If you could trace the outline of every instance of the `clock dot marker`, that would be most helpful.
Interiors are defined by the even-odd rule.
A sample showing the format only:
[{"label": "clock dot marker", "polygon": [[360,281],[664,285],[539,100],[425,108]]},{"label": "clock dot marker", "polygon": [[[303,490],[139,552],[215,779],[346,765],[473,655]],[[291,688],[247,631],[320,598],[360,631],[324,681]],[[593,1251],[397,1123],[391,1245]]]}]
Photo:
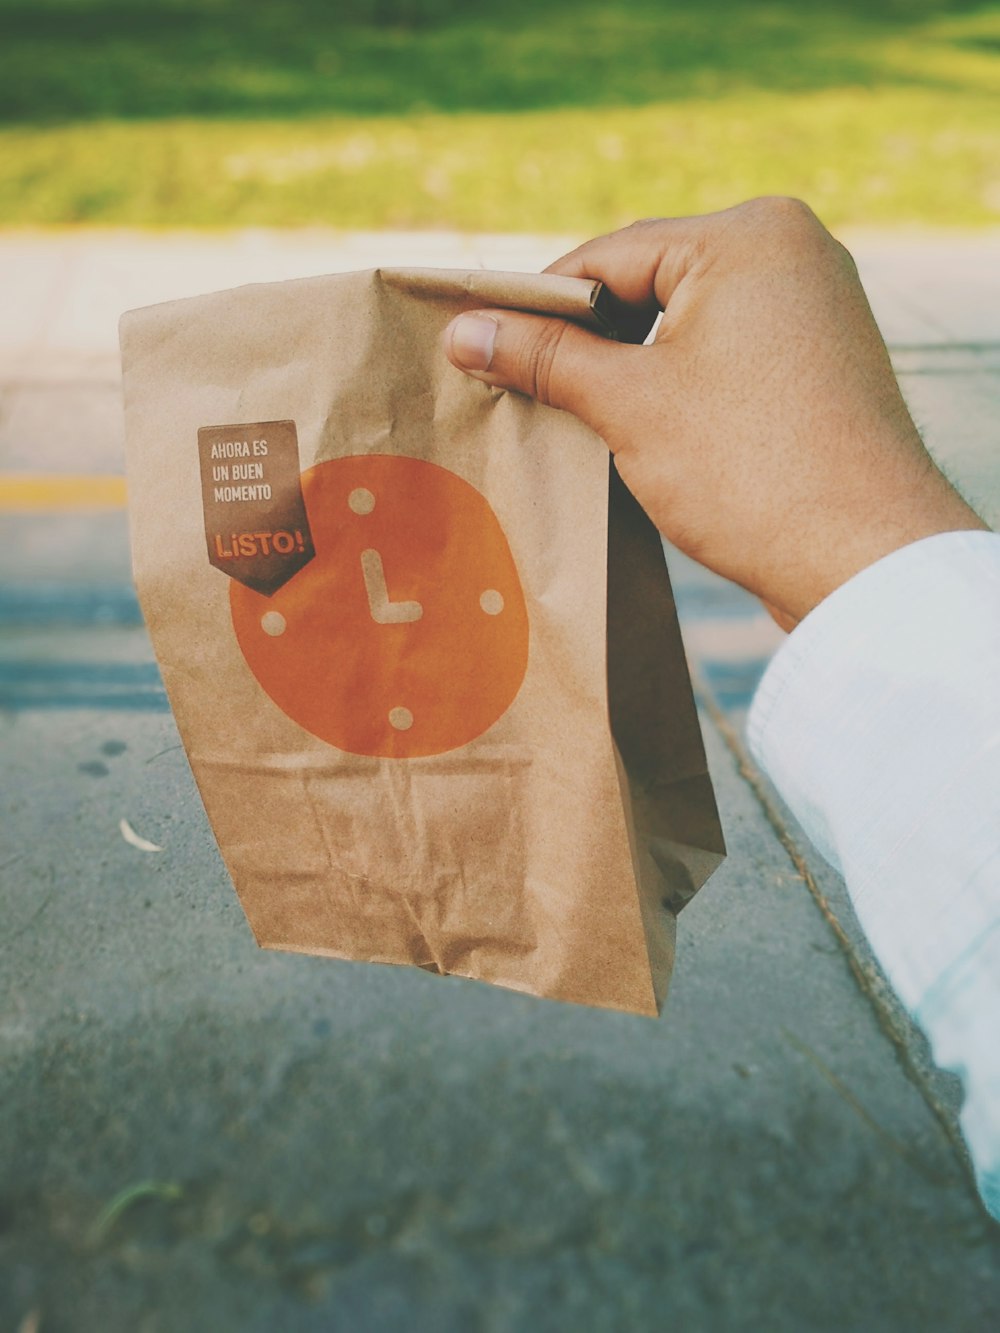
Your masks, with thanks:
[{"label": "clock dot marker", "polygon": [[275,611],[268,611],[261,618],[261,627],[266,634],[272,637],[277,637],[283,634],[287,626],[286,618],[279,612]]},{"label": "clock dot marker", "polygon": [[389,714],[389,720],[394,729],[401,731],[409,730],[412,727],[414,719],[411,711],[404,707],[394,707]]},{"label": "clock dot marker", "polygon": [[501,613],[504,608],[504,600],[502,594],[498,591],[494,589],[488,589],[482,593],[479,600],[481,608],[488,615],[495,616]]},{"label": "clock dot marker", "polygon": [[348,498],[348,505],[355,514],[366,515],[372,512],[376,503],[374,494],[366,488],[357,488],[352,490]]}]

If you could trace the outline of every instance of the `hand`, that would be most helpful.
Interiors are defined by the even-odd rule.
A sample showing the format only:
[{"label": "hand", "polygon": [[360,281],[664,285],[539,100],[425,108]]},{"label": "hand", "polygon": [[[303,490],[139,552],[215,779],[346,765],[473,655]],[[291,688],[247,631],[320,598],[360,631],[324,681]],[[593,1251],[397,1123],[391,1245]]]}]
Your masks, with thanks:
[{"label": "hand", "polygon": [[986,527],[933,464],[907,411],[851,257],[802,203],[788,199],[758,199],[720,213],[690,218],[649,220],[587,243],[551,266],[549,272],[603,280],[619,298],[661,320],[654,342],[642,347],[613,343],[565,321],[501,310],[461,315],[445,331],[445,350],[454,365],[488,384],[517,390],[578,416],[605,439],[623,479],[662,533],[683,551],[759,596],[779,625],[789,630],[826,595],[855,573],[894,549],[937,532]]}]

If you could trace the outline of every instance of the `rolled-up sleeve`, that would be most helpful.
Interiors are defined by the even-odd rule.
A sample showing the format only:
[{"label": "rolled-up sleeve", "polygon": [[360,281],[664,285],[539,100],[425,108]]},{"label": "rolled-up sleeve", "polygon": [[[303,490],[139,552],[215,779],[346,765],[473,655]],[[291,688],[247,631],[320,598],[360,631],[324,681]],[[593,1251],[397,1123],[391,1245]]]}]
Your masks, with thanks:
[{"label": "rolled-up sleeve", "polygon": [[796,627],[769,665],[752,702],[747,728],[751,751],[820,852],[843,875],[862,926],[891,984],[928,1035],[937,1063],[960,1074],[965,1088],[962,1125],[987,1207],[1000,1220],[1000,534],[970,531],[939,534],[901,548],[862,571],[827,597]]}]

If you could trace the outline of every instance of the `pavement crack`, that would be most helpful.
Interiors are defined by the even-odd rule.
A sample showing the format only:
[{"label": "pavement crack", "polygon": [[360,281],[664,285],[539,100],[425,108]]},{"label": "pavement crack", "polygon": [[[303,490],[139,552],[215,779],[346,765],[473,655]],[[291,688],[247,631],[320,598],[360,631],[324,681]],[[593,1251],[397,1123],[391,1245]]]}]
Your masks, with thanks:
[{"label": "pavement crack", "polygon": [[7,936],[4,945],[9,946],[26,934],[36,924],[51,902],[55,895],[55,888],[50,888],[44,899],[26,921],[16,930]]},{"label": "pavement crack", "polygon": [[808,1059],[841,1098],[852,1110],[886,1145],[897,1156],[925,1180],[938,1187],[946,1187],[951,1183],[949,1179],[925,1164],[912,1149],[898,1139],[875,1118],[851,1090],[826,1063],[814,1048],[783,1026],[782,1034],[792,1046]]}]

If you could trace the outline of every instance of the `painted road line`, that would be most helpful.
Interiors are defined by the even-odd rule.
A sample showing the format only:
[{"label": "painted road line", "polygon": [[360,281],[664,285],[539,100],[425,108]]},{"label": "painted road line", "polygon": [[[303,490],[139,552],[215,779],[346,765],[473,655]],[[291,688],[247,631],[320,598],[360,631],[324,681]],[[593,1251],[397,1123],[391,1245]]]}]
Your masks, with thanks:
[{"label": "painted road line", "polygon": [[[127,663],[26,660],[0,663],[0,710],[16,712],[33,710],[80,709],[104,711],[142,711],[162,713],[170,710],[155,662]],[[719,705],[727,712],[746,709],[767,662],[758,659],[744,662],[699,661],[699,665]]]},{"label": "painted road line", "polygon": [[30,661],[0,661],[0,709],[9,711],[74,709],[125,711],[168,712],[169,707],[158,669],[154,662]]},{"label": "painted road line", "polygon": [[42,513],[122,510],[126,505],[126,486],[124,477],[101,475],[35,475],[15,473],[0,474],[0,513]]},{"label": "painted road line", "polygon": [[730,712],[747,709],[770,659],[762,658],[727,660],[697,658],[697,664],[718,704],[726,712]]},{"label": "painted road line", "polygon": [[19,585],[0,586],[0,628],[51,628],[68,629],[142,626],[143,619],[134,590],[126,584],[84,585],[45,583],[30,583]]},{"label": "painted road line", "polygon": [[[135,593],[130,585],[114,583],[89,585],[39,581],[0,587],[0,627],[53,627],[78,628],[110,626],[137,626],[144,623]],[[734,595],[727,589],[682,588],[675,589],[677,610],[683,625],[714,626],[720,644],[736,632],[738,624],[751,628],[762,616],[759,605],[737,589]],[[739,634],[741,646],[746,635]]]},{"label": "painted road line", "polygon": [[[677,603],[686,646],[721,707],[729,713],[746,709],[773,651],[774,626],[742,591],[721,585],[677,589]],[[47,653],[43,659],[0,659],[0,709],[12,711],[71,708],[166,712],[168,706],[154,661],[139,663],[54,659]],[[133,589],[123,582],[100,585],[29,583],[0,588],[0,626],[12,647],[18,631],[68,633],[87,631],[142,630],[142,614]],[[67,642],[62,650],[74,653]]]},{"label": "painted road line", "polygon": [[[169,711],[169,704],[155,663],[60,662],[30,661],[0,662],[0,711],[16,712],[42,710],[84,709],[90,711],[136,711],[164,713]],[[728,713],[747,709],[767,661],[725,662],[700,660],[698,664],[719,705]]]}]

